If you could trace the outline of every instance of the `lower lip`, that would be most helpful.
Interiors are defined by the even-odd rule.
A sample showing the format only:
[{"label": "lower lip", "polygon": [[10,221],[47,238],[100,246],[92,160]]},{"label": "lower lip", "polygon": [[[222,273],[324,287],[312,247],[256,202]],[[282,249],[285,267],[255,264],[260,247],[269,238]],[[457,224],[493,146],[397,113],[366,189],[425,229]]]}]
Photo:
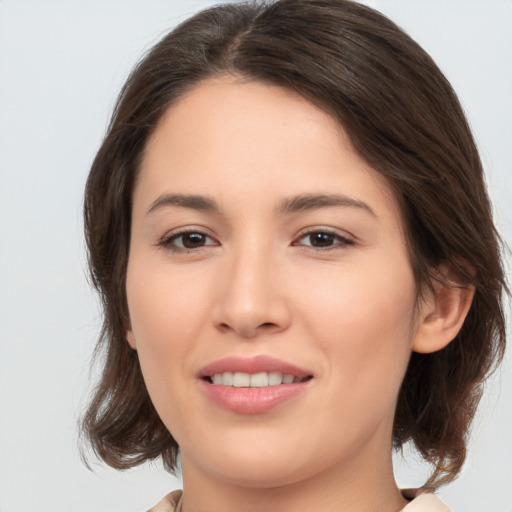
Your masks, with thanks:
[{"label": "lower lip", "polygon": [[292,384],[284,384],[273,386],[269,386],[258,388],[239,388],[228,386],[213,384],[203,379],[202,384],[203,389],[212,401],[221,407],[230,411],[242,414],[262,414],[270,411],[291,399],[297,396],[305,390],[310,380]]}]

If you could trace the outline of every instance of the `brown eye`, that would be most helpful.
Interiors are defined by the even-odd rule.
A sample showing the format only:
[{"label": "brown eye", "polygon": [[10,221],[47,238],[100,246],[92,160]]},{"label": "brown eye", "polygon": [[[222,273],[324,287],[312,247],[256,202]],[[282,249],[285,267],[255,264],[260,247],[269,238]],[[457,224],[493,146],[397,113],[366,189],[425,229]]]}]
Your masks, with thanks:
[{"label": "brown eye", "polygon": [[207,237],[201,233],[186,233],[177,238],[180,239],[183,247],[189,249],[200,247],[205,245]]},{"label": "brown eye", "polygon": [[330,233],[318,232],[307,235],[309,238],[310,245],[314,247],[327,247],[332,245],[335,241],[335,236]]},{"label": "brown eye", "polygon": [[329,231],[312,231],[301,235],[293,245],[300,245],[317,249],[329,249],[342,248],[349,245],[353,245],[354,241]]},{"label": "brown eye", "polygon": [[191,231],[189,232],[182,232],[174,234],[162,240],[161,245],[166,248],[175,251],[187,251],[201,248],[207,246],[213,246],[219,244],[209,236],[203,233],[196,231]]}]

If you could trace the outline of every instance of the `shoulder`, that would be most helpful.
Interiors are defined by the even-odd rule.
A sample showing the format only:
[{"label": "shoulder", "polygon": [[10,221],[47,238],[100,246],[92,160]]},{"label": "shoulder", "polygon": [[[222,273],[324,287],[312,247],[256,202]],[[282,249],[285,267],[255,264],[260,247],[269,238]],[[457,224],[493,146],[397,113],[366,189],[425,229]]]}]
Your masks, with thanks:
[{"label": "shoulder", "polygon": [[425,491],[413,489],[402,490],[402,494],[407,498],[412,500],[403,510],[402,512],[451,512],[434,494]]},{"label": "shoulder", "polygon": [[182,492],[181,490],[177,490],[170,493],[166,496],[159,502],[155,506],[148,510],[148,512],[179,512],[181,507],[180,506]]}]

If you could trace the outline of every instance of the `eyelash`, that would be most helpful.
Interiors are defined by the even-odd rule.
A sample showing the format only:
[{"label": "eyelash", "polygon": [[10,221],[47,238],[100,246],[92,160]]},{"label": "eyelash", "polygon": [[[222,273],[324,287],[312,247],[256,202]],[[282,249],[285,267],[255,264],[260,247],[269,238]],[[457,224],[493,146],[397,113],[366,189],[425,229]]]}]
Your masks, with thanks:
[{"label": "eyelash", "polygon": [[[326,252],[331,250],[342,249],[348,246],[352,246],[355,242],[350,238],[341,235],[331,230],[323,228],[325,229],[317,229],[306,231],[300,234],[292,243],[293,246],[301,245],[309,250],[312,250],[318,252]],[[303,238],[314,236],[312,235],[327,235],[330,237],[332,237],[335,242],[334,244],[329,246],[323,247],[315,247],[312,245],[305,245],[296,243],[296,242],[305,239]]]},{"label": "eyelash", "polygon": [[175,241],[187,235],[200,235],[207,239],[213,240],[213,238],[199,229],[191,229],[189,230],[182,231],[175,233],[173,233],[162,238],[158,245],[172,252],[184,254],[189,253],[196,253],[206,247],[212,246],[219,245],[217,242],[212,244],[207,244],[194,248],[178,247],[180,246],[172,245]]},{"label": "eyelash", "polygon": [[[304,232],[294,239],[291,246],[301,246],[317,252],[326,252],[331,250],[342,249],[355,243],[352,239],[340,235],[335,232],[328,229],[317,229]],[[217,242],[213,243],[207,243],[194,248],[181,247],[174,245],[174,242],[188,235],[198,235],[210,240],[215,240],[210,236],[199,229],[190,229],[168,235],[161,239],[158,245],[172,252],[181,254],[196,253],[203,250],[207,247],[221,245]],[[335,241],[333,245],[322,247],[316,247],[312,245],[304,245],[297,242],[313,235],[327,235]]]}]

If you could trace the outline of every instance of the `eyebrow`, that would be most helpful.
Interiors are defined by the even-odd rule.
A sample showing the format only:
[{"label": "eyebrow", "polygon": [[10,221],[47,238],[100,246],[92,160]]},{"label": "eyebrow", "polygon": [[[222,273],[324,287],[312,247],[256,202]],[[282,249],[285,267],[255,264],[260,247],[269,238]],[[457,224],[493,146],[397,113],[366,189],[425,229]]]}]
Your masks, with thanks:
[{"label": "eyebrow", "polygon": [[282,213],[293,213],[318,209],[326,207],[352,207],[364,210],[376,218],[377,216],[373,209],[365,202],[342,195],[334,194],[303,194],[285,200],[280,204],[279,211]]},{"label": "eyebrow", "polygon": [[[347,196],[335,194],[302,194],[290,198],[284,199],[278,207],[278,212],[282,214],[295,213],[329,207],[354,207],[365,211],[376,217],[374,210],[365,202],[351,198]],[[174,194],[165,194],[158,197],[151,205],[146,215],[148,215],[162,208],[171,206],[193,209],[212,213],[221,214],[221,208],[215,200],[209,197],[200,195]]]},{"label": "eyebrow", "polygon": [[200,195],[172,194],[165,194],[160,196],[153,202],[148,210],[147,215],[148,215],[164,207],[174,206],[198,210],[215,213],[219,213],[222,211],[216,201],[208,197]]}]

